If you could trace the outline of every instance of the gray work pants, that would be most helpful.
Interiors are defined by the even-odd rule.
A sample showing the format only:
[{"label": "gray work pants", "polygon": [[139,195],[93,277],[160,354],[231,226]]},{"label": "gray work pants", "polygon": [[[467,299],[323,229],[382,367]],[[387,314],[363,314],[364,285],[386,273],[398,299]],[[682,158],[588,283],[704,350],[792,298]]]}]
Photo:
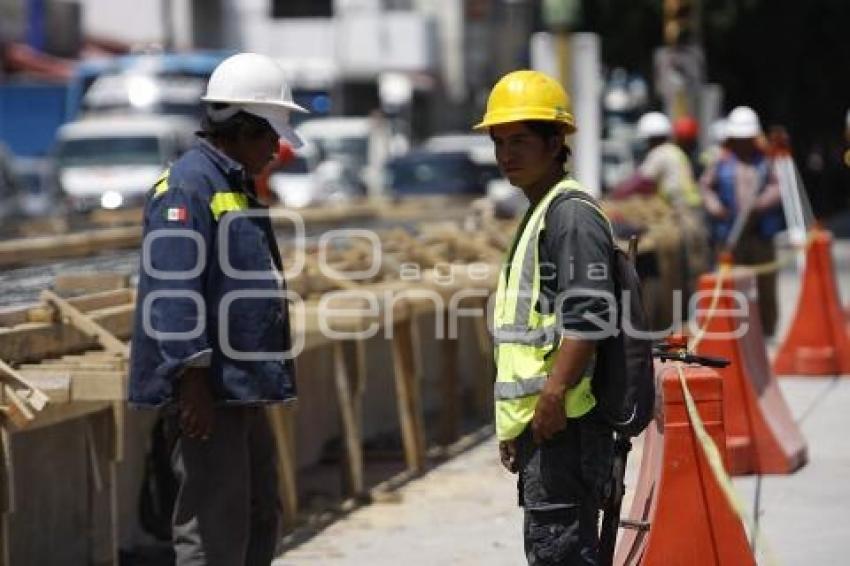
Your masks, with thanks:
[{"label": "gray work pants", "polygon": [[[194,439],[179,435],[172,456],[172,466],[179,484],[172,524],[172,534],[177,566],[268,566],[273,559],[280,534],[280,505],[277,488],[276,459],[276,445],[264,408],[256,406],[216,408],[212,433],[207,440]],[[177,423],[175,414],[172,423]]]}]

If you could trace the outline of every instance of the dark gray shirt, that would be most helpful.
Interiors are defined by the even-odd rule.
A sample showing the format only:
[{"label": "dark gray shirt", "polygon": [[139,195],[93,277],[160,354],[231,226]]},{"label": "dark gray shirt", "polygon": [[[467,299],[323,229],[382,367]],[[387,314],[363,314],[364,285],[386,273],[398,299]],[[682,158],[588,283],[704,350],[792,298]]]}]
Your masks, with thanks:
[{"label": "dark gray shirt", "polygon": [[546,213],[545,228],[539,241],[539,250],[541,285],[541,295],[536,309],[542,313],[560,312],[561,319],[560,324],[565,335],[604,331],[606,324],[597,321],[608,321],[616,313],[615,290],[611,265],[613,254],[613,243],[610,228],[606,219],[588,203],[561,195],[554,200]]}]

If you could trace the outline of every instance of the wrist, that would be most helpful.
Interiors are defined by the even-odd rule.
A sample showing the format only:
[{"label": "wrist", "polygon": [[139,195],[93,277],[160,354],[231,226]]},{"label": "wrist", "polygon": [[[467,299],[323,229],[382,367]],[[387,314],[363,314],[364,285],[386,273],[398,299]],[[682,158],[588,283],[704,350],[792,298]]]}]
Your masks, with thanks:
[{"label": "wrist", "polygon": [[558,379],[553,376],[549,376],[544,384],[542,393],[549,396],[553,396],[561,398],[565,397],[569,386],[562,380]]}]

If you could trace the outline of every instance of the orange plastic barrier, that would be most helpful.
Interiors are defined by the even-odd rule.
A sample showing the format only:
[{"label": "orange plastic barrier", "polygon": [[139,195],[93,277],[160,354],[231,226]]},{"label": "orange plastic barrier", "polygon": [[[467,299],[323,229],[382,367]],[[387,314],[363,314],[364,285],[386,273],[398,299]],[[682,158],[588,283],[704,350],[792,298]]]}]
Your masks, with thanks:
[{"label": "orange plastic barrier", "polygon": [[[743,525],[713,476],[704,452],[690,424],[676,368],[669,364],[657,365],[664,396],[664,423],[657,421],[648,428],[644,438],[643,457],[634,499],[627,520],[648,525],[644,530],[626,529],[622,533],[614,563],[619,566],[743,566],[756,564],[749,547]],[[707,431],[716,443],[723,440],[723,383],[718,374],[711,369],[690,366],[685,369],[685,377]]]},{"label": "orange plastic barrier", "polygon": [[[723,276],[722,291],[711,319],[706,323],[712,295],[717,283],[715,274],[703,275],[699,282],[699,290],[703,292],[697,304],[696,320],[700,327],[705,326],[706,333],[695,349],[700,354],[718,356],[728,359],[732,364],[718,371],[724,381],[724,417],[726,436],[727,468],[732,476],[751,473],[772,474],[786,474],[795,471],[807,462],[807,448],[806,443],[791,413],[768,363],[757,302],[756,278],[751,269],[736,268]],[[742,335],[735,338],[736,331]]]},{"label": "orange plastic barrier", "polygon": [[806,255],[806,262],[796,312],[785,338],[778,350],[773,369],[777,375],[831,376],[839,374],[850,374],[850,338],[847,327],[847,317],[840,302],[831,253],[832,236],[830,232],[816,228]]}]

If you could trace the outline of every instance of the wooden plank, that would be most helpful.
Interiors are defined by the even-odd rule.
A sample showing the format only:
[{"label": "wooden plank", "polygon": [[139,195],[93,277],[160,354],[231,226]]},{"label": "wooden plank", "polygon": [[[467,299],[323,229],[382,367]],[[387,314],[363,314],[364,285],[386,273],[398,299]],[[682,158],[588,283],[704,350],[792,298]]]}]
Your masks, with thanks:
[{"label": "wooden plank", "polygon": [[45,360],[38,364],[23,364],[19,367],[29,371],[43,369],[53,371],[106,371],[121,370],[120,364],[102,363],[87,363],[64,360]]},{"label": "wooden plank", "polygon": [[[44,371],[40,369],[19,369],[18,373],[31,383],[47,396],[49,404],[64,403],[70,402],[70,389],[71,377],[69,372],[55,371]],[[16,391],[26,396],[26,389],[16,389]]]},{"label": "wooden plank", "polygon": [[29,426],[27,430],[32,430],[57,425],[109,409],[112,405],[108,402],[100,401],[83,402],[77,401],[72,403],[48,405],[44,411],[37,413],[35,421]]},{"label": "wooden plank", "polygon": [[93,371],[80,370],[71,372],[71,401],[124,401],[127,397],[128,378],[126,371]]},{"label": "wooden plank", "polygon": [[2,470],[0,470],[0,492],[2,492],[2,509],[0,513],[0,563],[4,566],[11,566],[10,555],[9,516],[16,510],[16,503],[14,489],[15,482],[14,473],[14,463],[12,458],[11,433],[6,427],[0,427],[0,442],[2,450]]},{"label": "wooden plank", "polygon": [[47,396],[23,376],[11,367],[0,358],[0,376],[5,375],[4,382],[12,384],[16,388],[23,388],[28,391],[25,399],[26,403],[36,411],[42,411],[48,402]]},{"label": "wooden plank", "polygon": [[456,337],[450,337],[449,332],[452,318],[447,310],[442,322],[442,338],[438,341],[440,352],[440,366],[439,383],[440,397],[442,401],[439,428],[439,435],[440,443],[444,445],[450,444],[456,440],[459,433],[460,411],[460,396],[457,367],[458,357],[458,341]]},{"label": "wooden plank", "polygon": [[122,288],[103,291],[66,299],[68,303],[75,307],[82,312],[87,313],[91,311],[112,307],[125,305],[133,303],[133,290],[126,288]]},{"label": "wooden plank", "polygon": [[[125,398],[119,395],[126,392],[126,370],[122,368],[95,369],[72,366],[54,366],[47,364],[43,365],[33,365],[24,367],[18,372],[29,384],[45,394],[49,401],[64,402],[87,400],[120,400]],[[66,395],[67,388],[70,387],[70,394]],[[45,386],[46,390],[41,389],[41,385]],[[25,396],[29,399],[29,392]]]},{"label": "wooden plank", "polygon": [[0,327],[11,327],[28,322],[29,322],[28,315],[29,310],[31,307],[24,306],[0,307]]},{"label": "wooden plank", "polygon": [[143,218],[143,207],[133,207],[131,208],[124,208],[109,210],[98,208],[91,211],[88,215],[88,221],[93,224],[99,226],[136,225],[141,225]]},{"label": "wooden plank", "polygon": [[409,470],[417,473],[423,471],[425,466],[425,449],[424,430],[421,407],[417,390],[418,386],[414,364],[413,346],[411,336],[411,320],[394,323],[392,340],[394,367],[394,378],[396,389],[398,411],[406,462]]},{"label": "wooden plank", "polygon": [[289,405],[278,404],[267,407],[266,411],[275,439],[277,450],[278,489],[282,504],[284,526],[291,527],[296,524],[299,509],[297,492],[296,473],[297,466],[296,457],[295,437],[293,427],[293,407]]},{"label": "wooden plank", "polygon": [[494,409],[493,394],[493,385],[495,381],[495,364],[493,343],[487,320],[487,298],[480,298],[480,306],[483,316],[475,318],[473,322],[475,330],[476,341],[483,361],[483,371],[474,379],[475,402],[477,413],[488,421]]},{"label": "wooden plank", "polygon": [[50,259],[91,256],[107,250],[138,248],[141,243],[141,226],[95,230],[61,235],[0,241],[0,267],[23,265]]},{"label": "wooden plank", "polygon": [[129,284],[129,275],[125,273],[115,272],[82,272],[78,273],[65,273],[57,275],[54,280],[52,288],[56,293],[63,294],[69,294],[70,291],[75,294],[86,293],[97,293],[101,292],[127,288]]},{"label": "wooden plank", "polygon": [[17,429],[24,429],[36,418],[26,403],[8,384],[3,384],[2,389],[3,393],[2,397],[4,405],[0,409],[8,421]]},{"label": "wooden plank", "polygon": [[74,306],[69,303],[49,290],[44,290],[41,294],[42,299],[54,305],[69,322],[87,335],[95,337],[105,350],[114,352],[123,356],[129,359],[129,347],[118,339],[111,333],[102,326],[80,311]]},{"label": "wooden plank", "polygon": [[357,420],[353,405],[353,399],[342,341],[335,341],[333,345],[334,367],[334,377],[346,451],[347,473],[347,485],[353,494],[361,494],[364,490],[364,468],[360,424]]}]

